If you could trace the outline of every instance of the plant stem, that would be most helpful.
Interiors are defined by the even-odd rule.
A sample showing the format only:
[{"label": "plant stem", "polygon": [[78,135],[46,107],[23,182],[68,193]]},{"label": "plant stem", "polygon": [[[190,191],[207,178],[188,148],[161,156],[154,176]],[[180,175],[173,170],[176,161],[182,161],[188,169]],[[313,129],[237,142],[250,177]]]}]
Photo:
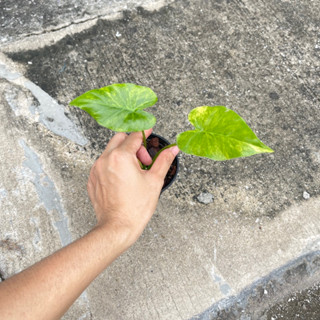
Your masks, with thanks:
[{"label": "plant stem", "polygon": [[[144,130],[142,130],[143,140],[144,147],[147,149],[147,143],[145,134]],[[148,168],[147,166],[143,164],[139,161],[140,163],[141,168],[145,170],[149,169]]]},{"label": "plant stem", "polygon": [[145,134],[144,130],[142,131],[143,139],[144,146],[147,150],[147,143]]},{"label": "plant stem", "polygon": [[146,167],[143,163],[142,165],[142,162],[138,159],[139,164],[141,168],[141,169],[146,170],[147,170],[147,165]]},{"label": "plant stem", "polygon": [[169,145],[168,145],[164,147],[159,151],[156,154],[152,160],[152,163],[148,166],[146,166],[147,168],[148,171],[152,166],[156,160],[157,158],[160,154],[160,153],[166,149],[170,148],[177,145],[178,144],[174,143]]}]

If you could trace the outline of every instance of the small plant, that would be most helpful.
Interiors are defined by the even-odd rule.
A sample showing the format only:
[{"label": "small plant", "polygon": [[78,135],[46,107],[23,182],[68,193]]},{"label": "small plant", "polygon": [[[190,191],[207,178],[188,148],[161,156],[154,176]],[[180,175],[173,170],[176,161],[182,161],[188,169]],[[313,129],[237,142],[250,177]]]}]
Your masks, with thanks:
[{"label": "small plant", "polygon": [[[213,160],[221,161],[241,157],[247,157],[255,154],[264,153],[270,153],[274,151],[261,142],[250,128],[240,116],[235,112],[223,106],[201,106],[190,111],[188,118],[190,122],[194,127],[194,130],[186,131],[179,134],[176,143],[168,145],[163,148],[154,156],[151,166],[143,166],[144,169],[150,169],[158,155],[165,149],[177,145],[181,151],[192,155],[209,158]],[[134,132],[141,131],[144,138],[144,144],[146,147],[146,139],[144,131],[154,126],[156,122],[156,118],[151,114],[145,111],[145,109],[154,105],[158,100],[156,95],[150,88],[128,83],[122,84],[114,84],[98,89],[88,91],[73,100],[70,104],[86,111],[101,125],[114,131],[121,132]]]}]

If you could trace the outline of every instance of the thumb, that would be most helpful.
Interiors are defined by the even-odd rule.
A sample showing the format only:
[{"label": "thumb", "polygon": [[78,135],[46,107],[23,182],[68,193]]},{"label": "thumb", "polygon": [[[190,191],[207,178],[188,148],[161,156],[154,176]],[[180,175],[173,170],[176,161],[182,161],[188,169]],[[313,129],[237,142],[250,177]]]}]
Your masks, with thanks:
[{"label": "thumb", "polygon": [[150,173],[154,173],[161,177],[164,179],[173,161],[179,152],[180,151],[178,147],[177,146],[173,146],[172,148],[166,149],[160,153],[158,157],[152,166],[150,170]]}]

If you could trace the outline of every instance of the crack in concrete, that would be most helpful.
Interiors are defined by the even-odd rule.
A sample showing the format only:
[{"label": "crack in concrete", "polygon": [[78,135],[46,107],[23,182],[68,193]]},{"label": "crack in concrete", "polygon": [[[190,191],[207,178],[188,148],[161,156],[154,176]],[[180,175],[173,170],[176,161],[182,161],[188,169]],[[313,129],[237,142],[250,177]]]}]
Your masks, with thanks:
[{"label": "crack in concrete", "polygon": [[119,8],[107,13],[94,15],[83,19],[80,19],[62,24],[58,26],[48,28],[43,30],[22,34],[15,40],[2,44],[2,52],[16,52],[26,50],[36,50],[45,46],[49,46],[65,37],[67,35],[79,33],[92,27],[100,20],[107,20],[111,21],[123,18],[124,12],[134,10],[140,7],[144,8],[147,11],[155,11],[175,1],[173,0],[162,0],[155,3],[137,3],[135,7],[129,8]]},{"label": "crack in concrete", "polygon": [[83,20],[73,21],[63,25],[57,27],[51,28],[46,29],[39,32],[35,32],[24,34],[20,36],[15,40],[2,45],[2,51],[6,53],[17,52],[27,50],[37,50],[42,48],[46,46],[50,46],[63,38],[68,35],[77,34],[92,27],[96,24],[99,19],[112,21],[121,18],[122,14],[118,12],[114,12],[116,13],[105,15],[99,15]]},{"label": "crack in concrete", "polygon": [[118,18],[122,17],[117,15],[119,14],[120,12],[122,16],[122,11],[120,10],[111,15],[107,14],[96,15],[82,20],[82,19],[75,21],[70,22],[66,24],[62,24],[58,26],[45,29],[38,32],[34,32],[23,34],[21,34],[21,38],[28,38],[34,36],[46,35],[52,33],[52,32],[56,32],[67,29],[72,26],[81,25],[93,21],[96,23],[99,19],[108,20],[112,19],[112,17],[117,16],[117,19]]}]

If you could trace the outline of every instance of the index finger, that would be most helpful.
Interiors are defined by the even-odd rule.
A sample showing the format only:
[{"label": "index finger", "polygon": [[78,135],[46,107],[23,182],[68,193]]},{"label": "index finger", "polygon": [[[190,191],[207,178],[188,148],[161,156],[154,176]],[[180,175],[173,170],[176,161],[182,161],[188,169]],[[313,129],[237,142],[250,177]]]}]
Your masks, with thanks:
[{"label": "index finger", "polygon": [[110,139],[105,149],[101,155],[102,157],[106,156],[109,152],[121,145],[124,140],[129,136],[123,132],[118,132]]}]

